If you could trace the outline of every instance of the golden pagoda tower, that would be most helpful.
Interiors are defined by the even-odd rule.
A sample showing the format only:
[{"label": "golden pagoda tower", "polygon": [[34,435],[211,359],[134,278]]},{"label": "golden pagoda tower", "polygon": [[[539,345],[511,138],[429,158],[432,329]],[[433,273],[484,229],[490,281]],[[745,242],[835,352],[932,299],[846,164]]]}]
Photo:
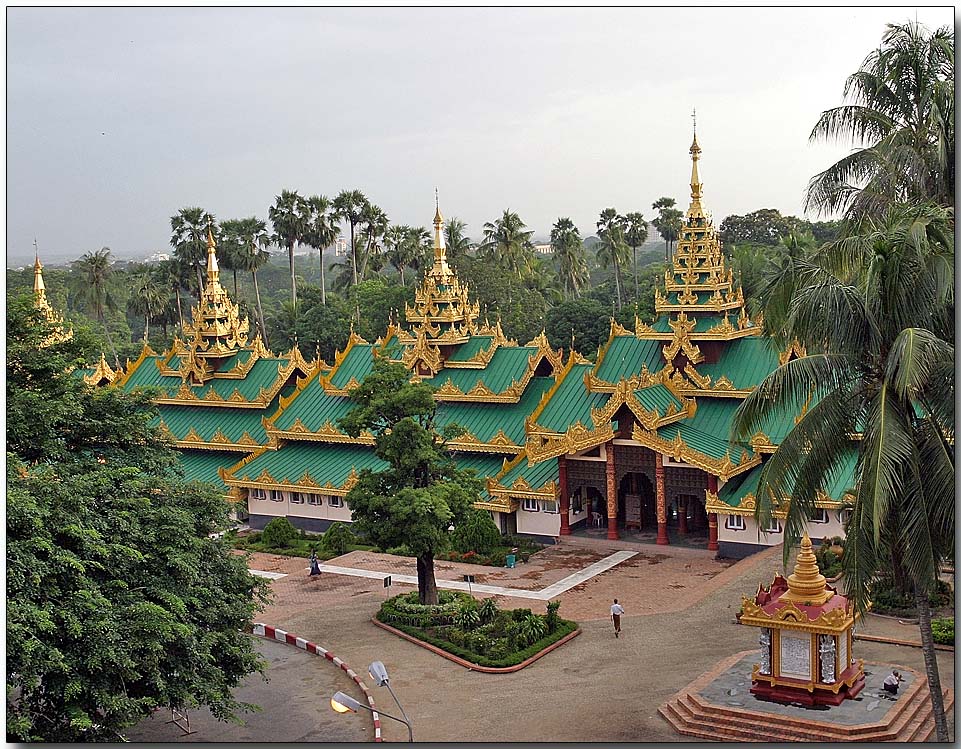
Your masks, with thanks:
[{"label": "golden pagoda tower", "polygon": [[784,703],[798,702],[805,705],[836,705],[857,695],[864,686],[863,660],[853,659],[853,626],[856,618],[850,601],[827,584],[818,567],[809,536],[804,532],[794,571],[786,580],[778,574],[768,590],[760,586],[754,598],[743,598],[739,624],[760,627],[760,663],[753,667],[751,692],[760,699]]},{"label": "golden pagoda tower", "polygon": [[64,327],[64,318],[52,308],[46,296],[46,290],[42,272],[44,267],[39,258],[39,253],[36,238],[34,244],[35,249],[34,282],[33,290],[35,307],[42,313],[45,318],[55,329],[43,343],[44,346],[63,342],[72,338],[72,329]]}]

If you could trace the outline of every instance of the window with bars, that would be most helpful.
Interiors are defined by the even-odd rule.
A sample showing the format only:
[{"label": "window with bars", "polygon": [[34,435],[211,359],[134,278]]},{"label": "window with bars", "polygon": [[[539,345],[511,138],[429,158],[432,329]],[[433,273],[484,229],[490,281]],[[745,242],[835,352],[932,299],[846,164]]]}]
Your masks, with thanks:
[{"label": "window with bars", "polygon": [[329,496],[328,503],[331,508],[340,508],[344,506],[343,499],[338,496]]},{"label": "window with bars", "polygon": [[530,512],[538,512],[540,508],[539,509],[539,504],[537,499],[531,498],[524,498],[523,501],[523,510]]},{"label": "window with bars", "polygon": [[745,522],[743,517],[739,515],[728,515],[725,521],[725,528],[729,530],[740,531],[745,530]]},{"label": "window with bars", "polygon": [[266,500],[267,496],[265,490],[261,488],[253,488],[251,491],[251,498],[258,500]]}]

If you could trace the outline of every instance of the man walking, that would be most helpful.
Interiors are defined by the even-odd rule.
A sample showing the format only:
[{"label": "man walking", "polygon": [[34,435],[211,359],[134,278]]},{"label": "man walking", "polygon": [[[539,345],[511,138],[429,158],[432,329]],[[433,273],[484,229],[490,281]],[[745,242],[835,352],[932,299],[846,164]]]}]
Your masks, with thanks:
[{"label": "man walking", "polygon": [[615,637],[619,637],[621,629],[620,623],[621,617],[625,612],[623,607],[618,603],[618,599],[615,598],[611,607],[611,615],[614,627]]}]

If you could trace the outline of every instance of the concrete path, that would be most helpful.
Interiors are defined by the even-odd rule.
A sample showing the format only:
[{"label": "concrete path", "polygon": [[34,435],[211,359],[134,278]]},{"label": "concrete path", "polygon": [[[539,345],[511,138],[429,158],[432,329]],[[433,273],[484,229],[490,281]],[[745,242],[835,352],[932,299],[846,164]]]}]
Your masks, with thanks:
[{"label": "concrete path", "polygon": [[283,573],[271,572],[253,569],[249,569],[248,571],[255,576],[266,578],[272,580],[280,579],[286,577],[288,573]]},{"label": "concrete path", "polygon": [[[618,551],[601,560],[586,567],[540,590],[528,590],[460,581],[436,579],[437,588],[472,592],[542,601],[547,601],[635,556],[638,552],[630,551]],[[320,572],[355,577],[382,580],[389,575],[393,582],[416,585],[418,581],[416,576],[321,564]],[[252,574],[273,579],[277,579],[287,575],[250,569]]]}]

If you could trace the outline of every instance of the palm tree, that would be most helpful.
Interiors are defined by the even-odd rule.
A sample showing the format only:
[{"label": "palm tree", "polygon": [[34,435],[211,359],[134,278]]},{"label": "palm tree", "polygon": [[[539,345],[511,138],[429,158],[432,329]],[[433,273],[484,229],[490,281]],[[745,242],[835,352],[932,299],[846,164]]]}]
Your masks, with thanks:
[{"label": "palm tree", "polygon": [[237,243],[236,261],[238,269],[251,273],[254,287],[260,328],[263,341],[265,346],[269,346],[267,333],[257,275],[257,271],[266,264],[270,256],[266,248],[271,244],[271,238],[267,231],[266,222],[252,215],[251,217],[235,221],[232,225],[232,231]]},{"label": "palm tree", "polygon": [[581,287],[585,284],[589,276],[583,244],[579,231],[569,217],[558,218],[551,230],[550,239],[553,251],[553,257],[558,267],[558,273],[565,295],[572,299],[579,296]]},{"label": "palm tree", "polygon": [[466,226],[465,222],[456,217],[452,217],[446,221],[444,230],[445,236],[446,253],[449,263],[456,269],[458,260],[475,247],[465,234]]},{"label": "palm tree", "polygon": [[816,491],[836,477],[845,459],[841,444],[856,452],[853,513],[847,528],[842,580],[859,611],[866,609],[869,582],[880,573],[898,565],[912,584],[918,610],[923,652],[939,741],[947,741],[947,726],[931,629],[929,595],[935,589],[941,563],[954,555],[954,248],[953,210],[932,204],[891,207],[878,219],[869,215],[847,227],[841,238],[822,249],[813,261],[802,265],[785,330],[811,352],[778,368],[739,406],[731,437],[743,441],[758,432],[770,417],[789,418],[812,393],[818,397],[764,465],[757,491],[759,524],[768,524],[773,500],[790,502],[785,525],[785,557],[814,512]]},{"label": "palm tree", "polygon": [[534,254],[531,239],[533,233],[515,212],[506,209],[501,217],[492,222],[484,223],[484,241],[479,249],[500,267],[521,281],[530,275],[533,266]]},{"label": "palm tree", "polygon": [[624,234],[625,228],[625,219],[613,208],[607,208],[602,211],[596,226],[598,235],[600,241],[597,252],[598,260],[604,268],[613,266],[618,310],[622,308],[621,266],[626,258],[627,245]]},{"label": "palm tree", "polygon": [[[740,271],[742,287],[751,303],[752,313],[762,313],[764,333],[784,347],[791,341],[786,336],[792,298],[810,261],[815,248],[815,241],[810,233],[793,231],[776,246],[777,254],[773,257],[758,257],[756,253],[763,253],[763,249],[756,245],[738,245],[733,252],[735,267]],[[760,267],[757,276],[757,292],[755,296],[754,277],[744,273],[755,267]]]},{"label": "palm tree", "polygon": [[[364,241],[364,250],[358,275],[360,280],[365,280],[367,269],[373,255],[379,254],[382,249],[377,240],[382,240],[389,225],[388,218],[381,208],[369,202],[363,206],[360,216],[362,224],[361,230]],[[378,264],[378,259],[373,261]],[[379,262],[382,266],[382,258]]]},{"label": "palm tree", "polygon": [[181,291],[187,288],[187,280],[191,274],[190,269],[185,269],[184,265],[175,257],[161,262],[159,269],[160,277],[169,294],[171,291],[175,295],[177,316],[179,327],[183,330],[183,317],[181,297]]},{"label": "palm tree", "polygon": [[363,207],[369,203],[366,197],[360,190],[344,190],[336,196],[333,202],[334,214],[349,223],[350,231],[352,283],[355,286],[358,282],[358,266],[356,248],[356,227],[362,220]]},{"label": "palm tree", "polygon": [[385,250],[388,261],[399,273],[401,285],[405,287],[405,267],[410,264],[412,258],[410,237],[411,227],[404,225],[392,225],[387,230],[384,237]]},{"label": "palm tree", "polygon": [[244,252],[242,245],[242,239],[239,233],[242,225],[242,220],[224,220],[220,225],[221,235],[217,248],[217,255],[220,266],[224,269],[232,272],[233,278],[233,297],[236,302],[239,298],[237,272],[245,269],[241,263],[241,257]]},{"label": "palm tree", "polygon": [[410,227],[407,232],[406,243],[407,247],[405,251],[409,259],[408,263],[419,275],[423,275],[433,264],[433,246],[430,232],[425,227]]},{"label": "palm tree", "polygon": [[163,284],[157,280],[149,270],[145,269],[133,278],[132,293],[128,300],[128,308],[135,314],[142,315],[145,320],[144,343],[149,340],[149,325],[151,317],[159,316],[166,308],[168,296],[167,291]]},{"label": "palm tree", "polygon": [[673,198],[661,197],[651,205],[653,209],[658,210],[659,216],[651,221],[660,235],[666,241],[665,260],[670,262],[674,243],[678,239],[683,222],[683,213],[674,207],[676,202]]},{"label": "palm tree", "polygon": [[72,289],[80,306],[92,311],[102,326],[115,361],[115,366],[120,367],[120,362],[106,323],[105,311],[116,309],[116,300],[113,289],[112,266],[113,261],[110,248],[104,247],[94,252],[87,252],[79,259],[71,263],[72,270],[71,283]]},{"label": "palm tree", "polygon": [[307,245],[318,250],[319,255],[320,269],[321,303],[326,305],[326,278],[323,252],[326,248],[333,244],[340,234],[340,228],[337,224],[331,201],[325,196],[313,195],[306,200],[309,214],[304,241]]},{"label": "palm tree", "polygon": [[626,224],[625,235],[625,239],[627,243],[632,249],[634,283],[635,287],[635,308],[638,304],[639,299],[638,286],[637,255],[637,248],[645,243],[648,235],[648,225],[642,214],[638,212],[627,213],[624,218]]},{"label": "palm tree", "polygon": [[204,271],[206,262],[208,229],[213,228],[214,216],[199,207],[187,207],[179,210],[177,214],[171,217],[172,234],[170,243],[174,250],[175,257],[184,265],[195,269],[197,276],[197,296],[199,301],[204,284]]},{"label": "palm tree", "polygon": [[294,253],[295,245],[303,241],[306,225],[307,206],[304,199],[298,192],[284,189],[280,196],[275,196],[275,204],[268,209],[268,216],[273,226],[272,241],[287,249],[291,282],[291,300],[295,307],[297,298]]},{"label": "palm tree", "polygon": [[885,206],[902,201],[932,200],[940,205],[954,205],[954,32],[947,26],[932,33],[915,21],[899,25],[889,25],[879,48],[866,57],[859,70],[848,78],[843,89],[847,104],[824,111],[810,134],[810,141],[849,139],[857,148],[810,180],[805,200],[805,211],[813,209],[821,213],[845,212],[852,217],[881,212]]}]

